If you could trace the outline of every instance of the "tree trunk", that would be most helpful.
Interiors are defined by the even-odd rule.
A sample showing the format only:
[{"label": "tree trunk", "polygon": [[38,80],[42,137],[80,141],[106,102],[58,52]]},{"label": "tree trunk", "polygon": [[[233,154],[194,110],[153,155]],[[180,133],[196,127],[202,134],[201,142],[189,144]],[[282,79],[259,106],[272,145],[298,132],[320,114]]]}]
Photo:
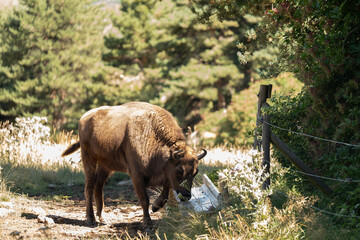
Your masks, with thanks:
[{"label": "tree trunk", "polygon": [[228,80],[224,79],[220,79],[216,82],[217,94],[217,108],[218,110],[226,108],[226,104],[225,97],[223,93],[223,87],[227,85]]}]

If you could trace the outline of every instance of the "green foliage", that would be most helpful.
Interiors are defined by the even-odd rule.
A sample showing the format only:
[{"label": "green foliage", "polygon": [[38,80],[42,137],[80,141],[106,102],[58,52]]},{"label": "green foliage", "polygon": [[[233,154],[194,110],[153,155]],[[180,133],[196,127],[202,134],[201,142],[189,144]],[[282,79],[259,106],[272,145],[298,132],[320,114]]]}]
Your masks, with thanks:
[{"label": "green foliage", "polygon": [[220,18],[225,19],[243,15],[245,10],[257,14],[261,14],[263,18],[256,29],[258,36],[258,45],[267,44],[271,46],[275,40],[280,49],[280,54],[277,59],[279,64],[290,71],[295,72],[299,80],[305,83],[307,94],[313,101],[307,118],[312,119],[319,118],[317,124],[313,126],[315,132],[324,133],[319,136],[355,143],[359,140],[359,130],[358,117],[360,102],[359,82],[360,74],[359,68],[360,20],[358,16],[359,1],[305,1],[301,0],[293,1],[254,1],[217,1],[212,3],[203,16],[208,19],[211,14],[216,14]]},{"label": "green foliage", "polygon": [[0,35],[0,85],[1,97],[0,118],[13,120],[18,116],[27,116],[38,115],[47,116],[56,129],[76,129],[78,119],[86,110],[103,105],[115,105],[134,100],[148,101],[163,106],[175,114],[185,128],[189,125],[192,127],[201,120],[203,112],[214,111],[226,108],[239,90],[248,86],[250,81],[273,71],[268,62],[272,62],[278,51],[274,47],[260,49],[242,64],[238,63],[242,54],[247,55],[251,46],[248,42],[256,39],[253,29],[261,18],[247,14],[222,21],[214,16],[209,23],[199,22],[196,13],[210,5],[206,2],[180,1],[143,1],[129,0],[121,1],[119,9],[112,12],[88,1],[33,0],[23,2],[6,15],[2,15],[0,23],[4,30]]},{"label": "green foliage", "polygon": [[236,44],[239,22],[233,20],[220,23],[216,18],[210,25],[200,24],[195,24],[196,16],[189,11],[189,6],[178,6],[173,10],[176,12],[183,11],[181,30],[175,30],[179,27],[174,23],[168,27],[173,36],[176,41],[165,39],[164,44],[171,47],[166,49],[166,54],[179,61],[173,61],[168,64],[166,74],[169,78],[165,83],[160,96],[159,103],[174,112],[180,120],[184,120],[191,125],[195,124],[201,119],[199,110],[204,109],[210,110],[215,109],[223,109],[228,105],[235,88],[240,88],[245,84],[236,58]]},{"label": "green foliage", "polygon": [[[325,142],[287,132],[276,128],[270,129],[282,140],[309,166],[322,176],[345,180],[348,179],[360,180],[359,167],[359,152],[358,148]],[[278,126],[297,132],[300,132],[318,136],[319,132],[313,128],[321,119],[321,117],[310,119],[308,111],[311,110],[312,100],[304,91],[294,97],[277,95],[272,98],[271,107],[266,111],[271,117],[271,123]],[[359,216],[360,212],[358,209],[360,183],[330,181],[324,180],[334,191],[333,197],[330,199],[326,198],[307,180],[305,176],[294,172],[290,172],[286,176],[287,185],[295,185],[303,194],[310,195],[314,194],[323,197],[320,207],[329,211],[351,216]],[[282,165],[294,169],[295,167],[275,148],[272,156],[280,161]],[[342,220],[343,224],[348,227],[359,227],[359,220],[356,218],[347,218]],[[340,220],[336,216],[334,220]]]},{"label": "green foliage", "polygon": [[155,64],[156,50],[154,46],[154,34],[156,29],[154,24],[151,22],[153,9],[156,1],[138,1],[126,0],[121,2],[121,7],[119,12],[114,12],[111,17],[115,30],[105,37],[105,46],[107,47],[103,54],[103,59],[109,64],[113,66],[118,67],[124,71],[126,75],[136,75],[140,72],[144,73],[144,68],[152,67]]},{"label": "green foliage", "polygon": [[[333,140],[358,144],[360,127],[359,122],[360,100],[359,96],[360,90],[359,51],[360,41],[359,28],[360,20],[357,16],[357,10],[360,6],[358,1],[347,1],[343,2],[333,1],[324,2],[320,1],[298,1],[294,2],[284,2],[276,5],[269,17],[282,24],[282,38],[287,51],[284,55],[290,59],[289,66],[296,72],[299,79],[306,84],[306,93],[299,99],[294,101],[294,113],[292,120],[301,118],[303,120],[293,127],[309,134]],[[358,149],[311,140],[301,140],[307,144],[295,148],[300,154],[305,152],[309,155],[305,160],[320,173],[326,176],[337,177],[342,179],[350,178],[359,179],[359,174],[351,169],[358,169],[359,155]],[[359,200],[358,195],[359,187],[357,183],[343,184],[331,182],[331,186],[335,189],[334,199],[335,203],[332,210],[350,215],[359,215],[357,204]],[[343,221],[351,226],[358,226],[359,220],[351,218]],[[277,112],[278,119],[286,118],[283,112]],[[294,126],[288,122],[278,121],[283,126]],[[302,108],[301,104],[305,104],[308,108]],[[282,101],[289,103],[293,101],[289,100]]]},{"label": "green foliage", "polygon": [[216,133],[216,137],[212,142],[210,138],[206,143],[212,143],[216,145],[227,143],[235,145],[247,145],[252,144],[253,140],[252,131],[255,127],[256,122],[257,104],[257,94],[261,84],[273,84],[273,93],[288,95],[292,93],[295,94],[301,91],[303,84],[296,79],[291,73],[285,73],[275,78],[265,80],[250,84],[249,88],[243,90],[234,96],[231,103],[225,112],[223,110],[211,113],[204,113],[204,120],[196,126],[197,130],[200,132],[207,131]]},{"label": "green foliage", "polygon": [[74,128],[83,108],[88,109],[89,102],[95,97],[89,95],[94,88],[92,77],[97,70],[101,66],[100,57],[102,43],[100,34],[104,26],[103,21],[104,15],[98,5],[91,4],[91,1],[30,0],[32,1],[22,1],[20,6],[14,9],[1,24],[2,31],[0,35],[1,46],[0,51],[0,115],[1,119],[13,119],[18,116],[29,116],[36,114],[48,117],[57,129],[61,128]]},{"label": "green foliage", "polygon": [[248,85],[251,79],[259,77],[255,70],[264,71],[266,64],[276,53],[276,49],[259,51],[248,63],[240,64],[238,58],[238,53],[240,46],[245,52],[247,44],[238,44],[247,42],[252,32],[251,30],[260,19],[250,15],[229,19],[222,21],[216,18],[212,18],[210,23],[199,23],[196,12],[210,4],[205,2],[196,3],[191,1],[143,1],[129,0],[121,2],[120,9],[112,15],[113,29],[105,38],[106,49],[102,59],[112,66],[117,67],[126,75],[137,76],[144,84],[141,90],[140,99],[160,105],[171,111],[183,124],[184,128],[189,125],[193,126],[201,120],[203,112],[223,109],[227,107],[235,93]]},{"label": "green foliage", "polygon": [[208,175],[208,176],[211,181],[215,184],[217,184],[219,179],[219,169],[215,169],[210,172],[206,174]]},{"label": "green foliage", "polygon": [[323,132],[320,136],[336,140],[357,143],[359,138],[359,129],[358,118],[360,98],[356,97],[360,94],[359,83],[360,74],[359,67],[359,53],[358,49],[360,45],[359,28],[360,20],[355,9],[359,7],[359,2],[351,1],[340,3],[336,1],[324,2],[318,1],[312,2],[298,1],[298,4],[290,3],[279,4],[273,14],[273,18],[282,17],[278,21],[283,23],[283,27],[292,29],[283,34],[284,43],[288,46],[293,46],[286,56],[290,57],[289,67],[293,68],[300,80],[306,84],[309,95],[312,99],[312,111],[308,111],[308,119],[321,118],[313,127],[318,133]]},{"label": "green foliage", "polygon": [[[279,65],[295,73],[299,80],[305,83],[303,94],[294,98],[276,96],[271,110],[272,122],[285,128],[325,138],[359,145],[359,136],[360,86],[360,50],[360,18],[358,17],[359,1],[306,1],[302,0],[290,1],[254,1],[215,1],[206,11],[203,17],[208,18],[211,14],[215,14],[224,19],[243,14],[245,10],[264,16],[259,25],[258,30],[259,38],[264,44],[266,39],[275,41],[280,48]],[[274,130],[305,161],[318,172],[326,176],[358,179],[358,174],[351,169],[358,169],[358,150],[313,140],[305,139],[286,133]],[[359,215],[358,206],[354,203],[359,202],[357,195],[359,186],[355,184],[339,184],[329,183],[335,190],[334,199],[337,211],[352,214]],[[358,226],[358,220],[351,218],[344,222],[350,226]],[[275,152],[276,156],[282,161],[282,157]],[[325,206],[331,205],[325,199]],[[304,183],[301,188],[307,190]]]}]

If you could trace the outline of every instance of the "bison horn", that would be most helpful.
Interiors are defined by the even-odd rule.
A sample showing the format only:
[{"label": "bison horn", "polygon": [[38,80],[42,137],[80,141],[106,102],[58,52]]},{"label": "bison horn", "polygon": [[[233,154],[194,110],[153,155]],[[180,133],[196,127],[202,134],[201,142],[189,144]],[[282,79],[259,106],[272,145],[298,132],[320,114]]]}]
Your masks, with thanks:
[{"label": "bison horn", "polygon": [[207,152],[205,149],[202,149],[203,152],[197,156],[198,160],[202,159],[203,158],[206,156]]}]

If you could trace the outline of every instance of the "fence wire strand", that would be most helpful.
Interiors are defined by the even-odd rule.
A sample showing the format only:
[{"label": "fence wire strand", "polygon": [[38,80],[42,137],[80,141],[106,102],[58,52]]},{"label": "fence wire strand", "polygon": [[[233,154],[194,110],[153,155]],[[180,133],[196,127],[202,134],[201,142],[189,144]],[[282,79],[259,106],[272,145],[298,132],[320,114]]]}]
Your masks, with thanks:
[{"label": "fence wire strand", "polygon": [[[347,146],[356,148],[360,148],[360,145],[352,144],[344,142],[327,139],[319,137],[304,133],[298,132],[281,127],[277,126],[266,121],[265,121],[263,116],[257,118],[262,124],[266,124],[271,127],[284,131],[302,136],[312,138],[318,140]],[[295,170],[290,168],[286,168],[292,172],[296,172],[305,175],[319,178],[329,180],[347,183],[360,183],[360,180],[354,180],[349,178],[345,179],[334,178],[328,177],[324,177],[314,174],[307,173],[302,171]],[[319,208],[305,203],[306,206],[316,210],[322,213],[328,214],[334,216],[348,218],[353,218],[360,219],[360,216],[352,215],[347,215],[335,213],[322,209]],[[286,197],[290,197],[284,193],[280,191],[277,191]],[[264,161],[270,164],[270,162],[266,160]]]},{"label": "fence wire strand", "polygon": [[307,206],[317,210],[317,211],[331,215],[339,217],[354,218],[360,219],[360,216],[347,215],[339,214],[331,212],[318,208],[317,207],[306,204]]},{"label": "fence wire strand", "polygon": [[333,143],[337,144],[341,144],[347,146],[353,147],[360,148],[360,145],[357,145],[343,142],[339,141],[332,140],[319,137],[304,133],[298,132],[284,128],[277,126],[266,121],[262,117],[258,119],[262,122],[272,127],[276,128],[280,130],[285,131],[302,136],[308,137],[319,140]]},{"label": "fence wire strand", "polygon": [[[285,131],[293,133],[299,135],[309,137],[320,140],[338,144],[341,144],[352,147],[359,147],[360,149],[360,145],[356,145],[343,142],[336,141],[318,137],[307,134],[294,131],[283,128],[270,123],[264,120],[263,117],[259,118],[259,119],[261,122],[266,124],[272,127]],[[356,180],[349,178],[344,179],[328,177],[325,177],[300,171],[294,169],[288,168],[291,171],[299,173],[305,175],[319,178],[328,180],[341,182],[350,183],[360,183],[360,180]]]},{"label": "fence wire strand", "polygon": [[[290,168],[285,168],[293,172],[296,172],[305,175],[310,176],[327,180],[342,182],[347,183],[360,183],[360,180],[356,180],[349,178],[344,179],[336,178],[326,177],[314,174],[312,174],[297,170]],[[271,164],[271,162],[267,161],[265,161],[266,163]]]},{"label": "fence wire strand", "polygon": [[293,169],[289,168],[287,168],[291,171],[299,173],[305,175],[319,178],[328,180],[341,182],[350,183],[360,183],[360,180],[354,180],[349,178],[343,179],[327,177],[325,177],[313,174],[307,173]]}]

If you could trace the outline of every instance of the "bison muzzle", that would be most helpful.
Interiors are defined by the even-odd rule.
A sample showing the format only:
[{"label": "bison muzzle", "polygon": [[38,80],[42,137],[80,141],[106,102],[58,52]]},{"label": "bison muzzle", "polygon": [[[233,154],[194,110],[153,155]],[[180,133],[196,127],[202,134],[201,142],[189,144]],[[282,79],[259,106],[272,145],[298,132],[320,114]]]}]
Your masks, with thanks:
[{"label": "bison muzzle", "polygon": [[146,190],[147,186],[163,186],[163,190],[159,197],[153,202],[153,211],[160,209],[167,201],[169,189],[173,188],[189,198],[191,193],[179,185],[187,179],[191,189],[192,178],[197,174],[199,160],[207,154],[204,148],[201,154],[197,155],[193,149],[186,144],[185,137],[173,116],[163,108],[146,103],[132,102],[117,106],[106,106],[90,110],[81,117],[78,127],[79,141],[71,145],[63,152],[62,156],[70,154],[80,148],[85,177],[86,218],[91,225],[96,223],[93,207],[93,196],[95,200],[97,209],[97,215],[102,222],[101,215],[104,206],[103,193],[103,187],[108,177],[115,171],[128,173],[132,180],[135,191],[140,201],[143,211],[143,221],[146,228],[152,224],[149,212],[149,200]]}]

